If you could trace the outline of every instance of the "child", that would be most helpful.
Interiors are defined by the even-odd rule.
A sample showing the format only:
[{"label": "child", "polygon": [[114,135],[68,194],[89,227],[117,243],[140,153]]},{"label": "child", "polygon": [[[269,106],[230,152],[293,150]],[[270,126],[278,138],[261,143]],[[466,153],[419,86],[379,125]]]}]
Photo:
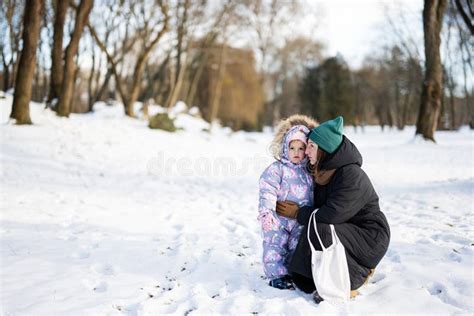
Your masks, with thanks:
[{"label": "child", "polygon": [[282,124],[273,142],[274,156],[276,160],[262,173],[259,183],[259,219],[262,225],[263,235],[263,261],[265,276],[270,279],[269,285],[279,289],[294,289],[291,278],[288,274],[287,266],[298,241],[302,228],[295,219],[279,215],[275,210],[277,201],[293,201],[300,206],[307,205],[312,205],[313,198],[312,179],[306,170],[307,159],[305,155],[305,151],[309,129],[303,125],[297,125],[292,127]]}]

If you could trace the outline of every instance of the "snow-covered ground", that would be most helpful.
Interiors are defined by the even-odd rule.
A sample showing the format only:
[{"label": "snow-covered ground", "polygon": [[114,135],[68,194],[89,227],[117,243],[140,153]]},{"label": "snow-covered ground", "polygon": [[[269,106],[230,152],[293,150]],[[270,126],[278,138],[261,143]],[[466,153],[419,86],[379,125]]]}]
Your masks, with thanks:
[{"label": "snow-covered ground", "polygon": [[304,315],[324,313],[349,314],[474,314],[474,208],[474,133],[465,128],[458,132],[437,132],[437,145],[414,140],[414,130],[380,132],[378,127],[367,127],[364,134],[347,127],[347,135],[358,146],[364,157],[364,168],[369,175],[381,199],[381,206],[391,224],[392,241],[388,252],[368,285],[362,288],[360,296],[343,306],[333,306],[325,302],[315,306],[310,296],[298,291],[282,291],[270,288],[262,278],[260,229],[257,220],[257,183],[260,173],[271,160],[268,148],[272,133],[233,133],[223,128],[214,129],[212,135],[202,130],[210,127],[204,122],[187,115],[178,115],[178,124],[185,129],[172,133],[148,129],[145,121],[123,117],[122,108],[98,104],[94,114],[73,115],[68,119],[58,118],[39,104],[31,104],[32,126],[16,126],[6,123],[10,111],[11,95],[0,101],[0,215],[0,315],[154,315],[171,313],[180,315],[209,314],[275,314]]}]

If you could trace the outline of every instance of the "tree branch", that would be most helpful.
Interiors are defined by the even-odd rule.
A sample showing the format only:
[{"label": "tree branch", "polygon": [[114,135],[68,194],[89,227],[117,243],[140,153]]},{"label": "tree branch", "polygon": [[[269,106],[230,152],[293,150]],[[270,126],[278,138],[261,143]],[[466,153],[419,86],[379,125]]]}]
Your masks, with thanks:
[{"label": "tree branch", "polygon": [[[464,8],[462,5],[460,0],[455,0],[455,3],[458,10],[464,21],[471,33],[471,35],[474,35],[474,25],[473,25],[471,20],[467,14],[464,10]],[[473,15],[473,13],[471,9],[469,3],[468,5],[471,16]]]}]

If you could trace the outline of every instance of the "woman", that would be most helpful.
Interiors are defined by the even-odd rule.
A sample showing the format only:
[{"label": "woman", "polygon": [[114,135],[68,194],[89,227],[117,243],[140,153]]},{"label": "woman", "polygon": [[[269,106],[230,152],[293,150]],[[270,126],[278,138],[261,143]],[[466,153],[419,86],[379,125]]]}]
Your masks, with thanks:
[{"label": "woman", "polygon": [[[298,212],[297,219],[300,224],[307,225],[311,214],[314,209],[318,209],[315,216],[318,232],[325,247],[332,244],[331,232],[329,224],[333,224],[337,234],[345,248],[351,284],[351,298],[358,294],[356,290],[365,283],[387,251],[390,238],[390,230],[386,218],[380,209],[377,195],[366,173],[361,169],[362,158],[358,150],[352,142],[343,135],[343,118],[339,117],[333,120],[328,121],[311,130],[306,151],[309,161],[309,165],[314,177],[314,206],[304,206],[300,208],[293,203],[288,201],[277,203],[277,212],[283,214]],[[317,293],[312,277],[311,266],[311,252],[307,239],[307,233],[303,233],[289,265],[296,286],[308,293],[314,292],[313,297],[317,304],[322,300]],[[309,236],[317,251],[322,249],[315,233],[312,230]],[[306,227],[303,232],[308,232]]]}]

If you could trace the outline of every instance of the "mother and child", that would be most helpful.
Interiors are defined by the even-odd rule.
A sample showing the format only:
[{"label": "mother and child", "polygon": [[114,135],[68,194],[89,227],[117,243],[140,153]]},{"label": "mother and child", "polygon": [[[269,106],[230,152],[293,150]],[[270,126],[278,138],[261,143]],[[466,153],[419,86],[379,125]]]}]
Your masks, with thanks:
[{"label": "mother and child", "polygon": [[[311,264],[311,251],[308,238],[316,250],[322,250],[320,240],[325,248],[332,244],[331,223],[345,249],[351,289],[350,298],[359,294],[358,289],[366,283],[387,251],[390,239],[390,229],[385,216],[380,210],[378,197],[366,173],[361,169],[362,157],[357,148],[343,133],[343,117],[338,117],[318,125],[313,119],[302,115],[293,115],[280,123],[271,147],[275,161],[262,172],[259,183],[259,219],[263,233],[263,264],[265,276],[269,281],[269,285],[275,288],[294,290],[295,286],[306,293],[313,293],[313,299],[317,304],[323,300],[317,290],[318,284],[314,283]],[[320,238],[311,230],[308,236],[308,227],[311,214],[315,211],[316,227]]]}]

